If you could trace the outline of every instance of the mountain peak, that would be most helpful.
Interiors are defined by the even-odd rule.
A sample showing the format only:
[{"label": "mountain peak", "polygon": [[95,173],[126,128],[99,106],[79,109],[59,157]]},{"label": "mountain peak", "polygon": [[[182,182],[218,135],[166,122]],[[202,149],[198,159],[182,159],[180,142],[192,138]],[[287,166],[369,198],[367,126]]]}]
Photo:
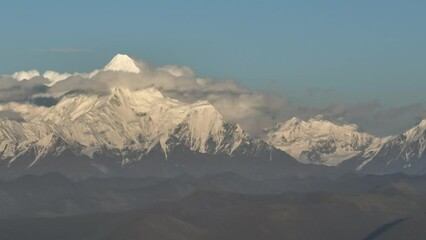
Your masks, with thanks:
[{"label": "mountain peak", "polygon": [[318,115],[307,121],[300,120],[296,118],[293,118],[273,129],[267,132],[266,141],[278,148],[286,152],[303,163],[323,164],[333,166],[340,164],[341,162],[369,151],[380,147],[380,139],[365,133],[359,132],[357,126],[353,124],[344,124],[340,125],[328,120],[325,120],[323,116]]},{"label": "mountain peak", "polygon": [[420,122],[419,126],[422,127],[426,127],[426,119],[424,119]]},{"label": "mountain peak", "polygon": [[141,70],[137,66],[135,61],[127,55],[123,54],[118,54],[114,56],[114,58],[105,66],[104,70],[109,71],[119,71],[135,73],[139,73]]},{"label": "mountain peak", "polygon": [[287,121],[294,122],[299,122],[302,120],[296,117],[293,117],[289,120]]},{"label": "mountain peak", "polygon": [[296,117],[292,117],[292,118],[281,124],[279,124],[278,123],[277,128],[292,128],[297,125],[301,123],[302,122],[304,121]]}]

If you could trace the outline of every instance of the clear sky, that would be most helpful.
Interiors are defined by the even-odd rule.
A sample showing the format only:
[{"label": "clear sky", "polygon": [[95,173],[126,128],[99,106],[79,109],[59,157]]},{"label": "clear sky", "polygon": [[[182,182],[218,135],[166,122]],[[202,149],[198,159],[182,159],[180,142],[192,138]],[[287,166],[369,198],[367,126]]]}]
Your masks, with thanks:
[{"label": "clear sky", "polygon": [[233,79],[250,88],[272,90],[285,94],[292,101],[302,105],[315,105],[324,106],[337,102],[360,103],[376,100],[385,106],[395,107],[426,101],[426,1],[359,0],[355,1],[300,1],[153,1],[89,1],[85,0],[63,1],[34,1],[2,0],[0,4],[0,73],[6,74],[29,69],[65,71],[88,71],[105,65],[114,54],[121,52],[158,65],[167,64],[189,65],[200,75],[220,79]]}]

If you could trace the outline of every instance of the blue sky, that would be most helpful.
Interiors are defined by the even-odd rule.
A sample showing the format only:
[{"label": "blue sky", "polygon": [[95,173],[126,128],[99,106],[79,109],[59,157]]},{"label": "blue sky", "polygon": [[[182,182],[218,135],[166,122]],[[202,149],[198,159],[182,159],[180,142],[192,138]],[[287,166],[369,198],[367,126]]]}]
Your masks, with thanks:
[{"label": "blue sky", "polygon": [[65,71],[88,71],[105,65],[114,54],[121,52],[158,65],[167,64],[189,65],[200,75],[220,79],[234,79],[243,85],[253,89],[269,90],[284,94],[294,103],[307,106],[325,106],[338,102],[355,104],[376,101],[387,107],[397,107],[425,101],[426,77],[426,1],[299,1],[96,1],[12,1],[4,0],[0,4],[0,73],[5,74],[31,69]]}]

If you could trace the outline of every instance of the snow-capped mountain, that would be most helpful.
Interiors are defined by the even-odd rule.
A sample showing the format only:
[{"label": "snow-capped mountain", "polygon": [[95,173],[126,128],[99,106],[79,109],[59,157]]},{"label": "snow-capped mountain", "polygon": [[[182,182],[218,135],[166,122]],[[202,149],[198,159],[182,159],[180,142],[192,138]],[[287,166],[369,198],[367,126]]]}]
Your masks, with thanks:
[{"label": "snow-capped mountain", "polygon": [[[154,76],[153,80],[168,82],[171,76],[185,84],[188,77],[195,77],[194,72],[187,67],[169,66],[153,68],[143,62],[134,60],[126,55],[118,54],[104,67],[90,73],[60,74],[49,72],[40,77],[38,72],[22,72],[14,76],[22,81],[32,76],[44,85],[37,97],[53,98],[51,107],[36,106],[28,103],[12,103],[0,104],[0,112],[7,117],[0,118],[0,174],[7,174],[4,169],[18,169],[23,174],[28,170],[37,173],[60,170],[66,174],[74,168],[73,177],[76,173],[90,177],[93,172],[125,174],[130,168],[138,177],[138,171],[148,172],[152,169],[159,170],[160,174],[173,172],[175,168],[205,167],[201,163],[207,159],[215,163],[206,165],[220,167],[221,170],[240,169],[251,171],[266,162],[275,164],[275,160],[285,164],[285,168],[270,168],[270,171],[283,172],[296,172],[303,167],[303,172],[330,169],[324,166],[338,166],[343,170],[363,169],[368,166],[386,140],[361,132],[356,125],[331,121],[319,116],[306,121],[295,118],[269,129],[264,140],[256,139],[250,136],[236,123],[226,122],[221,114],[208,101],[182,102],[165,96],[150,84],[149,77]],[[131,90],[124,87],[127,83],[135,89],[132,81],[144,81],[148,81],[141,90]],[[87,86],[95,91],[84,91],[69,87],[80,84],[82,90]],[[46,84],[46,76],[56,79]],[[56,85],[63,77],[67,77],[66,81]],[[114,82],[115,77],[119,80],[118,84]],[[54,89],[51,95],[48,89]],[[157,75],[151,73],[158,70]],[[145,167],[154,165],[156,168]],[[246,163],[253,164],[251,168]],[[264,161],[259,165],[258,160]]]},{"label": "snow-capped mountain", "polygon": [[307,121],[304,121],[295,117],[284,123],[279,124],[266,132],[266,141],[278,148],[285,151],[298,160],[303,163],[307,163],[322,164],[332,166],[336,166],[340,164],[344,161],[356,157],[361,157],[367,160],[374,156],[382,144],[382,140],[367,133],[360,132],[358,126],[353,124],[341,123],[337,123],[327,120],[322,116],[318,116]]},{"label": "snow-capped mountain", "polygon": [[131,58],[127,55],[122,54],[118,54],[104,67],[103,71],[120,71],[134,73],[138,73],[142,70],[137,66],[137,63]]},{"label": "snow-capped mountain", "polygon": [[[93,94],[73,94],[66,96],[57,104],[34,121],[51,122],[56,125],[62,126],[62,136],[67,139],[73,139],[86,147],[85,151],[93,152],[101,148],[121,150],[127,148],[148,151],[159,142],[163,150],[167,153],[167,142],[172,134],[179,128],[178,137],[186,142],[191,150],[203,153],[209,152],[215,153],[221,150],[231,153],[247,136],[238,125],[231,134],[237,141],[225,146],[224,140],[229,136],[223,136],[226,132],[225,123],[219,112],[207,102],[201,101],[190,104],[182,103],[176,100],[164,97],[158,90],[152,88],[135,91],[119,88],[114,88],[110,95],[104,96]],[[215,148],[209,148],[209,142],[216,144]]]},{"label": "snow-capped mountain", "polygon": [[58,155],[65,150],[64,147],[67,143],[59,136],[54,126],[44,122],[26,123],[2,119],[0,122],[0,160],[8,160],[11,164],[17,159],[31,151],[34,153],[34,158],[32,164],[33,164],[40,159],[50,154],[54,154]]},{"label": "snow-capped mountain", "polygon": [[167,140],[173,135],[186,144],[193,151],[204,153],[211,153],[224,152],[230,154],[244,141],[250,140],[247,134],[237,125],[225,123],[220,113],[206,101],[201,101],[190,104],[182,103],[176,100],[164,97],[158,90],[151,88],[138,91],[131,91],[127,89],[114,88],[109,95],[101,95],[94,93],[75,93],[64,96],[60,102],[51,108],[47,108],[35,117],[29,118],[27,122],[21,122],[6,120],[1,120],[2,145],[5,145],[2,152],[2,157],[17,155],[17,151],[21,148],[35,143],[41,145],[52,144],[44,138],[50,138],[54,135],[67,141],[77,142],[83,146],[82,153],[89,155],[105,149],[114,150],[120,150],[127,149],[144,152],[150,151],[156,144],[160,144],[166,154],[168,150]]},{"label": "snow-capped mountain", "polygon": [[[225,122],[221,114],[207,101],[199,101],[192,103],[184,103],[164,96],[156,88],[151,88],[134,91],[122,88],[114,88],[108,93],[86,92],[75,92],[67,94],[55,105],[49,108],[45,107],[38,107],[27,104],[12,104],[24,119],[22,121],[6,119],[0,119],[0,161],[9,168],[16,166],[26,169],[36,168],[42,166],[49,166],[48,161],[57,163],[63,159],[71,159],[67,164],[77,159],[85,164],[104,173],[112,171],[111,164],[103,159],[110,159],[117,166],[125,167],[156,158],[166,160],[170,158],[175,159],[177,155],[192,153],[211,156],[216,156],[220,159],[232,158],[237,155],[244,156],[248,159],[258,157],[266,161],[271,160],[278,150],[260,140],[253,139],[237,124]],[[292,161],[291,157],[281,151],[281,158]],[[10,104],[0,109],[11,108]]]},{"label": "snow-capped mountain", "polygon": [[[10,103],[0,104],[0,112],[4,115],[0,119],[0,176],[4,178],[30,173],[40,174],[55,170],[71,177],[80,177],[112,175],[167,175],[188,170],[196,173],[237,169],[241,172],[256,172],[260,165],[264,173],[266,168],[271,168],[279,174],[288,171],[292,172],[301,165],[285,152],[281,151],[261,140],[252,138],[236,123],[226,122],[221,114],[208,101],[182,102],[165,96],[154,87],[143,87],[139,90],[131,90],[125,87],[113,87],[127,84],[105,84],[97,91],[69,90],[70,85],[82,83],[81,90],[86,85],[101,83],[103,77],[121,77],[130,83],[138,73],[149,75],[153,68],[143,62],[134,60],[126,55],[118,54],[104,67],[88,73],[62,74],[51,72],[41,75],[38,71],[22,72],[7,77],[17,80],[39,81],[45,85],[37,97],[52,99],[50,107],[38,106],[27,103]],[[173,77],[195,76],[191,69],[185,67],[165,66],[158,69],[160,79]],[[283,169],[269,167],[276,163],[283,164],[287,167]],[[50,95],[49,89],[54,89],[54,94]],[[66,80],[66,81],[56,85],[58,81]],[[51,83],[45,80],[50,76]],[[117,73],[108,74],[112,71]]]},{"label": "snow-capped mountain", "polygon": [[373,159],[360,166],[359,170],[371,173],[378,173],[382,174],[386,173],[403,172],[411,174],[424,174],[426,171],[426,118],[417,125],[398,136],[391,139],[383,145],[383,146]]}]

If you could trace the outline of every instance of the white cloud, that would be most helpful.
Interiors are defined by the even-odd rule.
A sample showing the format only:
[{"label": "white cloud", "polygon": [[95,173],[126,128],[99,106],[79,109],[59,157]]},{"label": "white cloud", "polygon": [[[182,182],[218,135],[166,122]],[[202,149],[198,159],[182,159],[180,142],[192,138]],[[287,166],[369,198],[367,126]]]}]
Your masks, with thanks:
[{"label": "white cloud", "polygon": [[[284,121],[294,116],[306,119],[321,113],[334,119],[343,118],[347,121],[357,123],[367,131],[383,135],[395,129],[401,130],[403,127],[407,127],[423,115],[418,112],[426,112],[425,104],[421,104],[394,109],[387,109],[374,102],[361,105],[336,104],[326,108],[304,107],[296,106],[290,103],[285,96],[250,90],[231,80],[221,81],[198,77],[190,67],[171,65],[154,67],[142,61],[134,61],[141,71],[137,73],[131,73],[120,71],[113,71],[95,70],[90,73],[60,73],[52,71],[47,71],[42,75],[45,79],[39,77],[29,81],[21,81],[25,79],[30,79],[41,74],[37,71],[19,72],[12,75],[14,79],[6,78],[0,78],[0,101],[25,101],[39,95],[59,97],[68,91],[77,89],[84,90],[107,91],[113,87],[124,87],[132,89],[140,89],[150,87],[154,87],[163,92],[166,96],[187,102],[192,102],[198,100],[207,100],[221,112],[226,120],[239,123],[247,131],[253,135],[261,134],[264,128],[268,128],[279,122]],[[46,89],[34,87],[46,84],[51,87]]]},{"label": "white cloud", "polygon": [[41,76],[40,75],[40,73],[36,70],[32,70],[28,71],[23,71],[15,72],[15,73],[11,75],[11,77],[19,81],[25,80],[29,80],[35,77]]},{"label": "white cloud", "polygon": [[191,68],[184,66],[183,67],[174,65],[165,65],[167,66],[159,67],[158,69],[159,71],[163,71],[168,73],[175,77],[194,77],[195,75],[194,71]]},{"label": "white cloud", "polygon": [[50,90],[53,94],[62,93],[76,88],[84,90],[91,89],[101,91],[105,91],[113,87],[124,87],[132,89],[140,89],[150,87],[155,87],[162,91],[166,96],[187,102],[191,102],[199,100],[207,100],[221,112],[226,120],[239,123],[245,130],[254,135],[262,133],[263,128],[267,128],[274,124],[279,120],[285,120],[294,111],[290,111],[291,107],[285,97],[275,94],[271,94],[251,91],[232,80],[222,81],[217,81],[210,79],[197,77],[195,73],[191,68],[184,66],[169,65],[158,67],[153,67],[146,63],[137,60],[137,66],[146,66],[137,74],[133,73],[106,71],[100,71],[89,79],[72,78],[55,84]]},{"label": "white cloud", "polygon": [[49,79],[52,83],[53,84],[60,81],[64,80],[72,76],[74,74],[66,73],[60,73],[53,71],[47,70],[43,75],[43,77]]},{"label": "white cloud", "polygon": [[95,70],[89,73],[66,73],[68,72],[62,73],[58,72],[49,70],[40,75],[40,72],[36,70],[30,70],[28,71],[22,71],[16,72],[11,75],[6,75],[2,77],[10,77],[18,81],[29,80],[31,80],[36,77],[42,77],[49,80],[48,86],[51,86],[55,84],[60,81],[62,81],[69,78],[69,77],[76,76],[89,79],[95,75],[101,70]]}]

